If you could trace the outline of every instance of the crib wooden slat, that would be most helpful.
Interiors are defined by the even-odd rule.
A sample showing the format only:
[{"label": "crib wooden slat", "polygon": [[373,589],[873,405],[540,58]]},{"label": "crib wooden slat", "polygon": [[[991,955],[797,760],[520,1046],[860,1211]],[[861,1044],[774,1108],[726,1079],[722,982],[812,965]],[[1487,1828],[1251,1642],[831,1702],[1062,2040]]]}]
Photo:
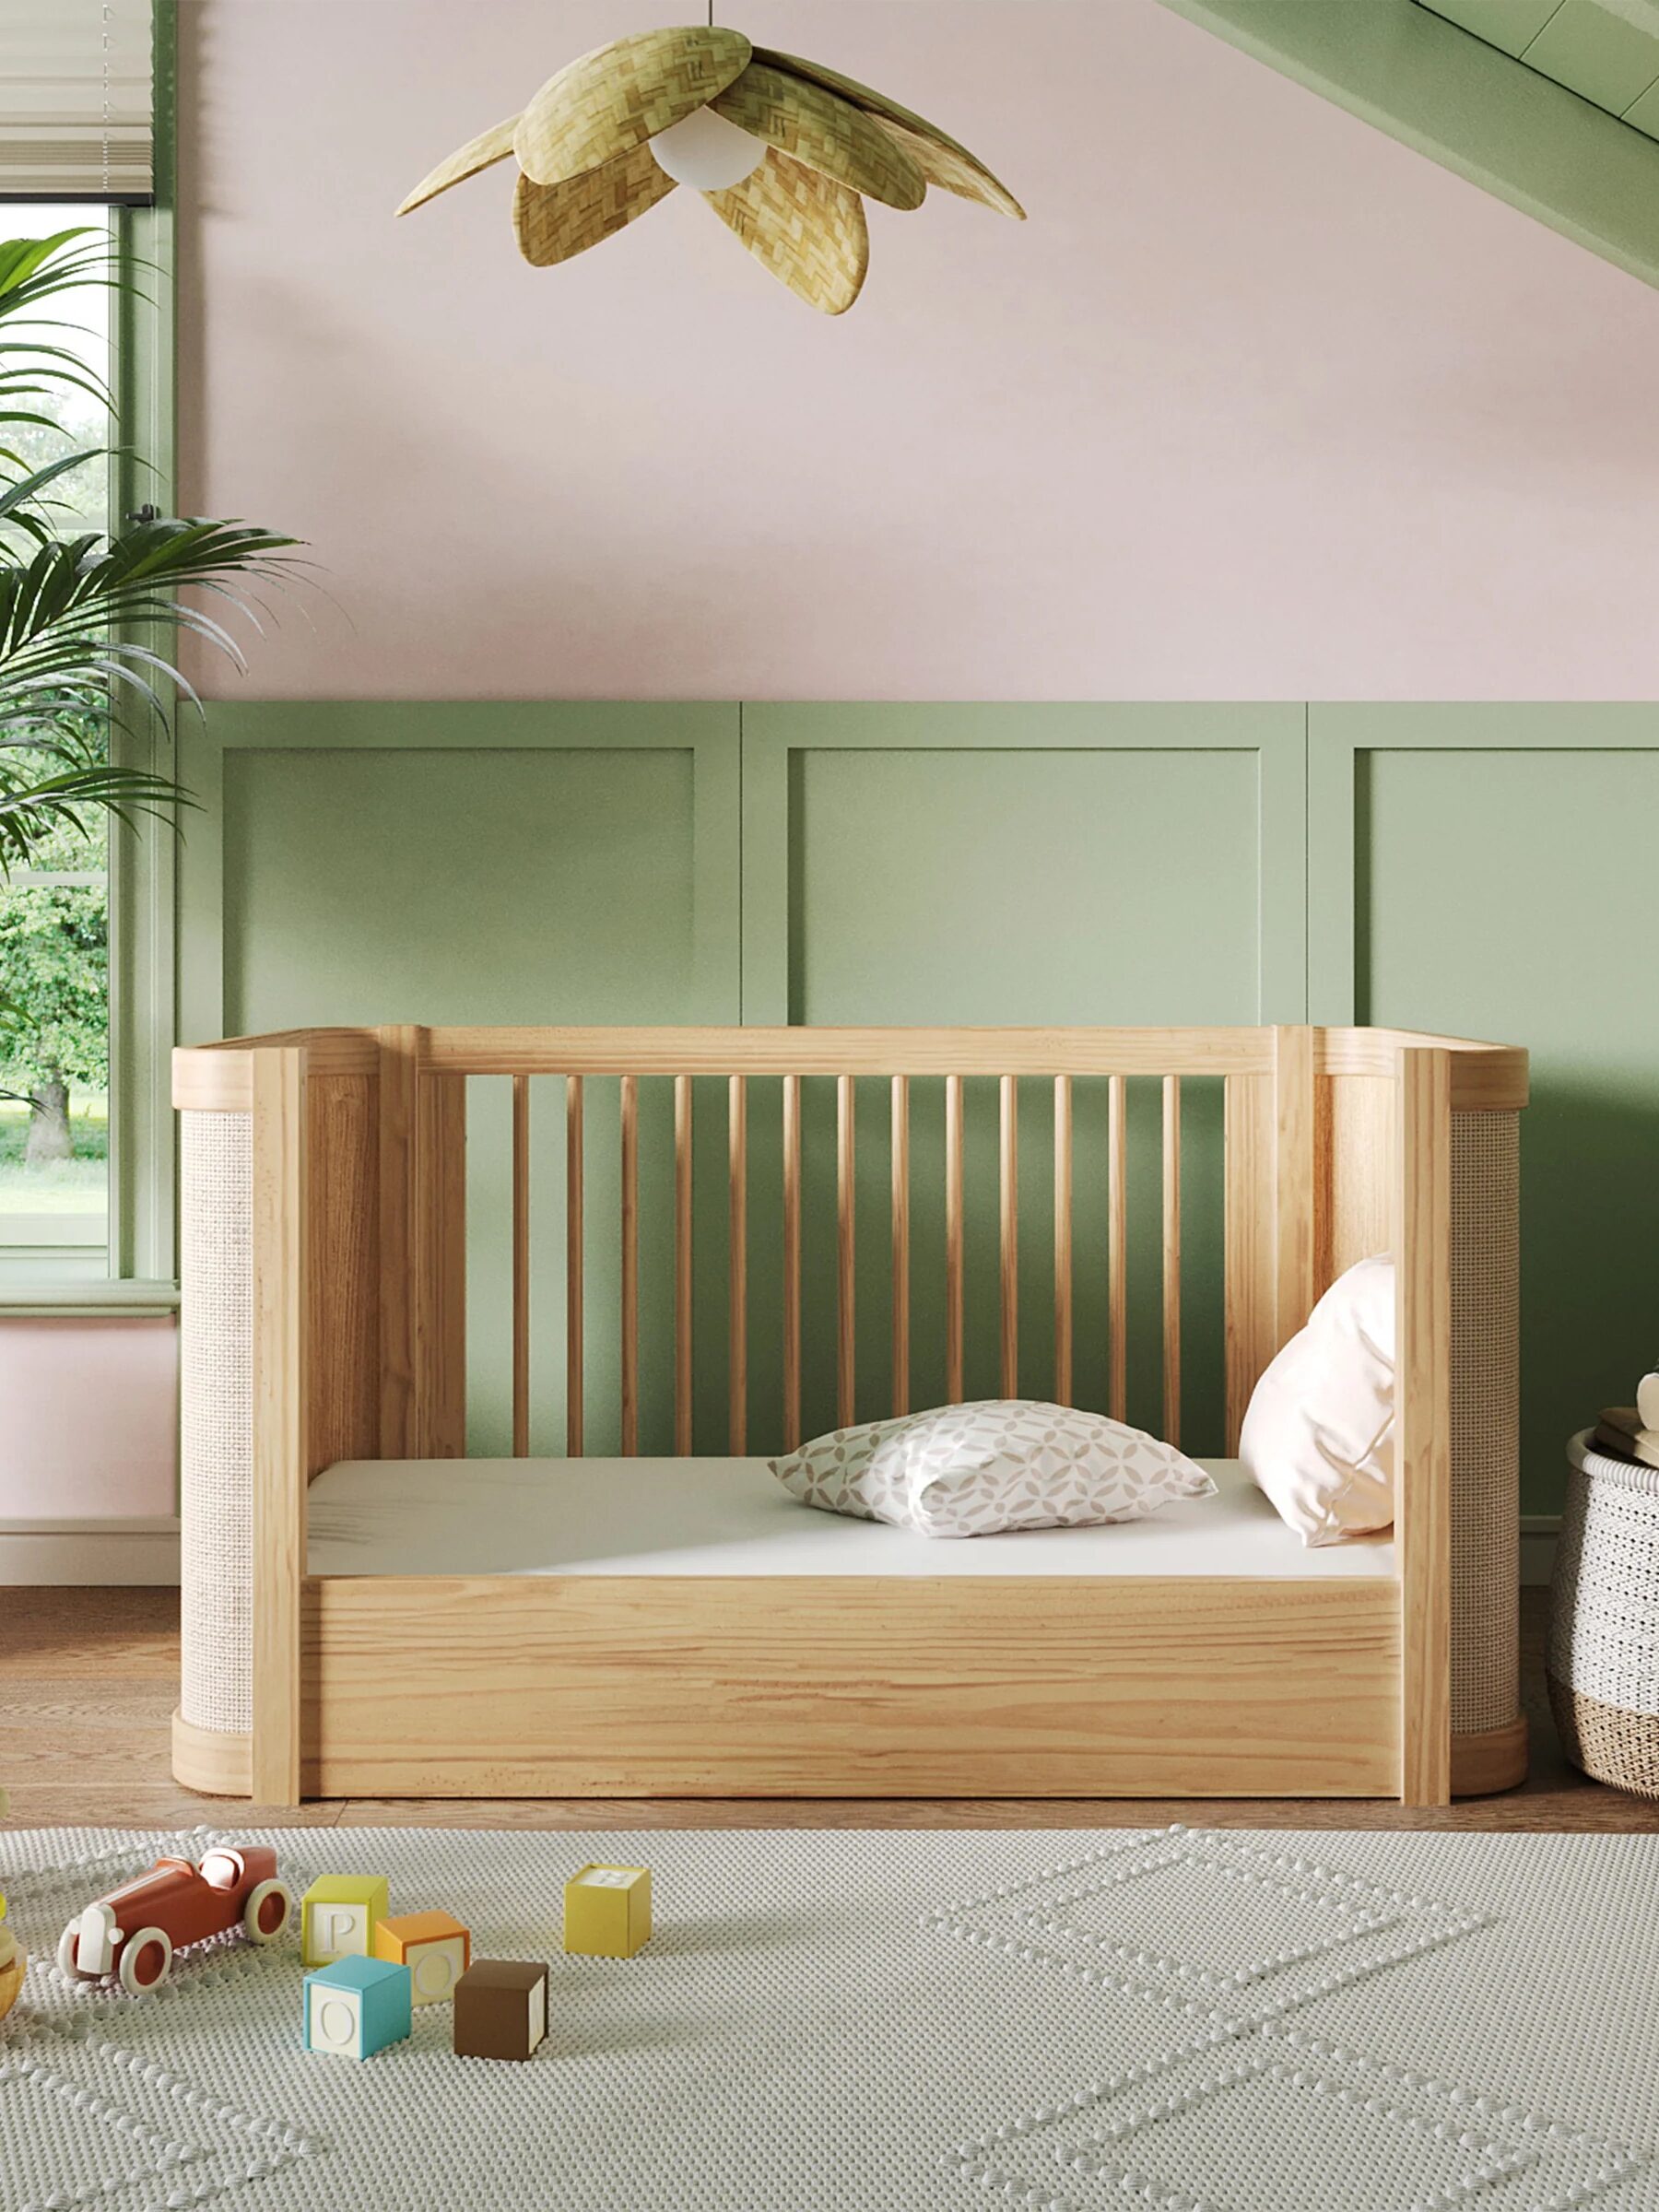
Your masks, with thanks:
[{"label": "crib wooden slat", "polygon": [[1126,1078],[1115,1075],[1109,1079],[1108,1147],[1109,1151],[1109,1409],[1113,1419],[1126,1418],[1126,1288],[1127,1207]]},{"label": "crib wooden slat", "polygon": [[910,1311],[910,1141],[908,1077],[900,1075],[891,1079],[890,1113],[892,1374],[890,1411],[895,1418],[910,1410],[911,1315]]},{"label": "crib wooden slat", "polygon": [[580,1458],[583,1452],[583,1382],[584,1361],[583,1296],[583,1160],[584,1077],[571,1075],[566,1081],[566,1446],[568,1456]]},{"label": "crib wooden slat", "polygon": [[638,1185],[639,1119],[639,1077],[628,1074],[620,1080],[621,1165],[621,1259],[620,1282],[621,1341],[621,1447],[624,1456],[635,1455],[638,1448],[639,1253]]},{"label": "crib wooden slat", "polygon": [[1071,1404],[1073,1382],[1073,1238],[1072,1231],[1073,1128],[1072,1078],[1063,1076],[1054,1079],[1053,1114],[1054,1392],[1057,1404]]},{"label": "crib wooden slat", "polygon": [[1166,1076],[1162,1088],[1162,1290],[1163,1438],[1169,1444],[1179,1445],[1181,1434],[1182,1357],[1181,1252],[1182,1244],[1181,1186],[1181,1077]]},{"label": "crib wooden slat", "polygon": [[1006,1075],[999,1079],[999,1234],[1001,1388],[1005,1399],[1018,1397],[1018,1079]]},{"label": "crib wooden slat", "polygon": [[787,1074],[782,1082],[783,1277],[782,1288],[783,1346],[783,1424],[785,1450],[793,1451],[801,1443],[801,1077]]},{"label": "crib wooden slat", "polygon": [[962,1402],[964,1392],[964,1256],[963,1156],[964,1123],[962,1077],[949,1075],[946,1079],[946,1227],[947,1301],[946,1400],[952,1405]]},{"label": "crib wooden slat", "polygon": [[848,1427],[855,1420],[855,1104],[854,1077],[841,1075],[836,1085],[837,1133],[838,1340],[837,1351],[838,1426]]},{"label": "crib wooden slat", "polygon": [[747,1451],[747,1081],[735,1074],[728,1081],[729,1255],[728,1260],[728,1424],[730,1453],[741,1457]]},{"label": "crib wooden slat", "polygon": [[693,1135],[691,1077],[680,1074],[674,1080],[675,1204],[675,1449],[677,1456],[690,1456],[693,1438],[692,1403],[693,1344],[692,1324]]},{"label": "crib wooden slat", "polygon": [[530,1077],[520,1074],[512,1077],[512,1452],[516,1458],[529,1454],[530,1349]]}]

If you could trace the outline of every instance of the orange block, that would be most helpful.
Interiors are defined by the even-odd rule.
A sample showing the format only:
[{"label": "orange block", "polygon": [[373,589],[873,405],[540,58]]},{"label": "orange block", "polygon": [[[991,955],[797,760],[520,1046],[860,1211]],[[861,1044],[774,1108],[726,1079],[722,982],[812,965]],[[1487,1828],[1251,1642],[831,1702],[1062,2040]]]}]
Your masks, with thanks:
[{"label": "orange block", "polygon": [[454,1986],[470,1964],[470,1934],[464,1924],[443,1911],[429,1911],[383,1919],[375,1924],[372,1956],[410,1969],[413,2004],[417,2006],[447,2001],[453,1997]]}]

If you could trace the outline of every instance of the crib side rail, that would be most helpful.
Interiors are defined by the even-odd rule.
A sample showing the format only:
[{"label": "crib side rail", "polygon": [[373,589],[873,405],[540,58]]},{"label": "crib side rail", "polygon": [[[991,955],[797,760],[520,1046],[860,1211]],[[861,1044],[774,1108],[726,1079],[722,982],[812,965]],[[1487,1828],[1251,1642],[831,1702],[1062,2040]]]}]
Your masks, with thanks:
[{"label": "crib side rail", "polygon": [[1399,1050],[1396,1083],[1393,1246],[1396,1263],[1396,1542],[1401,1608],[1401,1798],[1409,1805],[1438,1806],[1450,1802],[1452,1748],[1452,1055],[1444,1048],[1412,1046]]}]

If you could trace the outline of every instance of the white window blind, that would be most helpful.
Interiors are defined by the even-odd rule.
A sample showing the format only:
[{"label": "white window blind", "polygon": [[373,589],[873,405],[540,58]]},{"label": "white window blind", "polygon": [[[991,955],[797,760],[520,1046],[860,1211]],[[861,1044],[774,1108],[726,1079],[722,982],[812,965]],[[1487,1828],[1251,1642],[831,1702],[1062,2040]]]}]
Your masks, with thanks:
[{"label": "white window blind", "polygon": [[0,0],[0,196],[60,201],[68,199],[145,200],[152,194],[152,0]]}]

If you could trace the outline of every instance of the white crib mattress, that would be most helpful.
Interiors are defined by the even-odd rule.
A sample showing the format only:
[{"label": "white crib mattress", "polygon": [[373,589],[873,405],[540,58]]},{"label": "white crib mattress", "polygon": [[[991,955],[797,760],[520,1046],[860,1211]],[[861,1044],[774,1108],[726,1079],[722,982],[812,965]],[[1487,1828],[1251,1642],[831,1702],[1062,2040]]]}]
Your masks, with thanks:
[{"label": "white crib mattress", "polygon": [[1394,1545],[1385,1536],[1309,1549],[1283,1523],[1234,1461],[1206,1461],[1218,1494],[1173,1504],[1140,1523],[943,1540],[806,1508],[787,1496],[760,1458],[338,1462],[320,1474],[310,1489],[309,1571],[315,1575],[1081,1576],[1390,1577],[1394,1571]]}]

